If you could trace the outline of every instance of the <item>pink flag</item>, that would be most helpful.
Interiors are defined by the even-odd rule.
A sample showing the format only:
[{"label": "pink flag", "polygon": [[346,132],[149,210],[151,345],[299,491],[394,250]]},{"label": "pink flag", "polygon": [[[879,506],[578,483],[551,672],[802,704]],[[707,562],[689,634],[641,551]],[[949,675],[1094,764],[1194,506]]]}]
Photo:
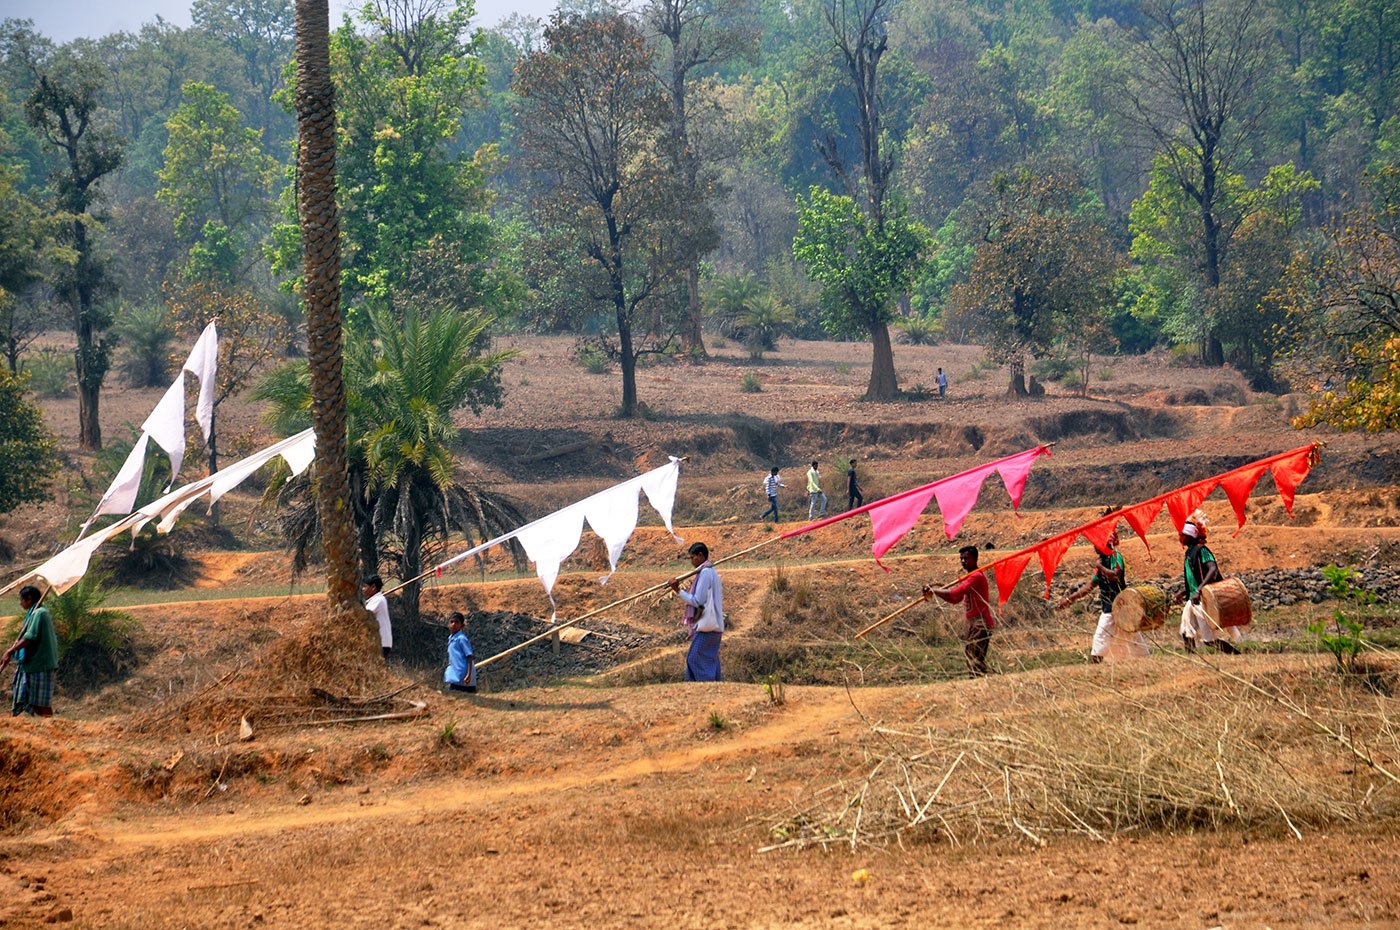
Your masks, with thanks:
[{"label": "pink flag", "polygon": [[1048,450],[1037,449],[1027,451],[1003,460],[995,467],[1001,477],[1013,504],[1013,509],[1018,509],[1024,490],[1026,482],[1034,461],[1041,453],[1050,454]]},{"label": "pink flag", "polygon": [[937,490],[930,487],[912,493],[891,498],[888,502],[869,511],[874,538],[872,549],[876,562],[885,568],[879,561],[913,526]]}]

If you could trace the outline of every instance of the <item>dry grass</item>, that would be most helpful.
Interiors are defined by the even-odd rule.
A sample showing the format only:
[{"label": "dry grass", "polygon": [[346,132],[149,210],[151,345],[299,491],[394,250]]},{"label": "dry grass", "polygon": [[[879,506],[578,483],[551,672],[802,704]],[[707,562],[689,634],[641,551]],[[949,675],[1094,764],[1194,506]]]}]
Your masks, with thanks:
[{"label": "dry grass", "polygon": [[[1161,658],[1153,675],[1114,686],[1106,676],[1048,671],[1030,674],[1007,712],[975,716],[958,714],[956,723],[872,725],[863,746],[868,764],[860,776],[825,787],[808,806],[787,813],[771,827],[774,847],[842,842],[852,846],[927,841],[961,844],[1016,837],[1039,845],[1055,835],[1079,834],[1103,841],[1131,832],[1239,829],[1301,836],[1306,829],[1400,814],[1400,791],[1392,761],[1400,757],[1400,705],[1351,681],[1296,660],[1277,673],[1218,668],[1207,661]],[[1165,670],[1162,662],[1192,662]]]}]

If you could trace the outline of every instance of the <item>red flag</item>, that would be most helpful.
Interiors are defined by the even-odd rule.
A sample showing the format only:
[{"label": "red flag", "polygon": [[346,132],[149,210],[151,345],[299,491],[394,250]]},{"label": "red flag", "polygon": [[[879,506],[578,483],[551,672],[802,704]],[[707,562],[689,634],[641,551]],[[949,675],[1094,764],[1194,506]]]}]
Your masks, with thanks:
[{"label": "red flag", "polygon": [[1026,552],[1000,560],[994,564],[993,570],[998,590],[998,606],[1004,606],[1014,589],[1031,557],[1031,552]]},{"label": "red flag", "polygon": [[1222,476],[1219,484],[1224,490],[1234,510],[1237,520],[1237,531],[1246,524],[1246,503],[1251,491],[1268,466],[1258,465],[1258,466],[1242,468]]},{"label": "red flag", "polygon": [[1037,547],[1035,551],[1039,558],[1045,578],[1046,588],[1046,599],[1050,597],[1050,587],[1053,576],[1056,569],[1073,542],[1074,535],[1066,533],[1051,539]]},{"label": "red flag", "polygon": [[1172,521],[1173,529],[1180,531],[1191,515],[1218,484],[1218,478],[1212,478],[1182,488],[1167,497],[1166,502]]},{"label": "red flag", "polygon": [[1093,545],[1098,552],[1106,554],[1110,552],[1108,544],[1108,539],[1116,530],[1120,514],[1116,512],[1098,521],[1088,524],[1081,529],[1080,534]]},{"label": "red flag", "polygon": [[1119,516],[1129,524],[1150,552],[1147,535],[1147,531],[1156,518],[1160,511],[1163,503],[1161,499],[1155,499],[1134,506],[1120,512]]},{"label": "red flag", "polygon": [[1289,515],[1293,516],[1293,503],[1296,489],[1309,472],[1313,463],[1314,447],[1310,446],[1294,455],[1273,464],[1270,469],[1279,492]]},{"label": "red flag", "polygon": [[917,492],[892,498],[886,503],[869,511],[874,538],[872,549],[877,564],[889,572],[879,561],[913,526],[936,492],[936,488],[926,488]]}]

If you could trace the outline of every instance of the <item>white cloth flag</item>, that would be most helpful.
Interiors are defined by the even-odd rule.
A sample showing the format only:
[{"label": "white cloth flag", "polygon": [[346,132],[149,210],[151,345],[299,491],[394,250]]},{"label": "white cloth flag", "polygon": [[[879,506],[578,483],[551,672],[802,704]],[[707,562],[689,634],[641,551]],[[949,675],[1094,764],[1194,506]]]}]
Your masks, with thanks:
[{"label": "white cloth flag", "polygon": [[601,581],[606,581],[616,569],[617,562],[637,525],[639,507],[638,494],[645,492],[650,504],[662,518],[667,529],[678,542],[683,542],[674,532],[672,513],[678,484],[680,460],[672,456],[668,464],[593,495],[499,537],[481,543],[434,567],[439,576],[445,568],[512,539],[518,540],[530,560],[535,563],[537,573],[553,605],[552,590],[562,563],[579,546],[584,519],[607,545],[612,572]]},{"label": "white cloth flag", "polygon": [[81,537],[95,518],[105,514],[129,514],[134,506],[144,472],[145,458],[149,441],[148,434],[142,433],[111,485],[100,501],[94,513],[82,527]]},{"label": "white cloth flag", "polygon": [[145,505],[129,516],[68,547],[34,569],[7,584],[0,592],[1,596],[27,583],[44,580],[57,594],[62,594],[83,577],[97,548],[130,529],[134,537],[150,520],[159,519],[157,531],[167,533],[182,512],[207,493],[215,501],[277,456],[281,456],[294,474],[301,474],[314,458],[314,431],[308,430],[276,443],[205,478],[176,489]]},{"label": "white cloth flag", "polygon": [[168,454],[171,464],[171,479],[167,491],[173,486],[182,466],[186,446],[185,437],[184,376],[182,372],[177,378],[142,425],[142,430]]},{"label": "white cloth flag", "polygon": [[218,343],[216,325],[211,321],[201,334],[182,369],[194,375],[200,384],[195,416],[207,443],[212,429],[217,367]]}]

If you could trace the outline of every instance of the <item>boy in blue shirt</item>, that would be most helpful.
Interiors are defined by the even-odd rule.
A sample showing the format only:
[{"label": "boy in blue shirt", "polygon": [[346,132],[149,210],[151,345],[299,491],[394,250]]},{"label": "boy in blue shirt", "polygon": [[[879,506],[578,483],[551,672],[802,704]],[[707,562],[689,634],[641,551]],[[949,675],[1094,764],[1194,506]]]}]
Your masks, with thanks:
[{"label": "boy in blue shirt", "polygon": [[448,660],[444,681],[450,690],[472,693],[477,692],[476,671],[472,647],[464,631],[465,619],[461,612],[455,611],[448,617],[448,626],[450,633],[448,644]]}]

